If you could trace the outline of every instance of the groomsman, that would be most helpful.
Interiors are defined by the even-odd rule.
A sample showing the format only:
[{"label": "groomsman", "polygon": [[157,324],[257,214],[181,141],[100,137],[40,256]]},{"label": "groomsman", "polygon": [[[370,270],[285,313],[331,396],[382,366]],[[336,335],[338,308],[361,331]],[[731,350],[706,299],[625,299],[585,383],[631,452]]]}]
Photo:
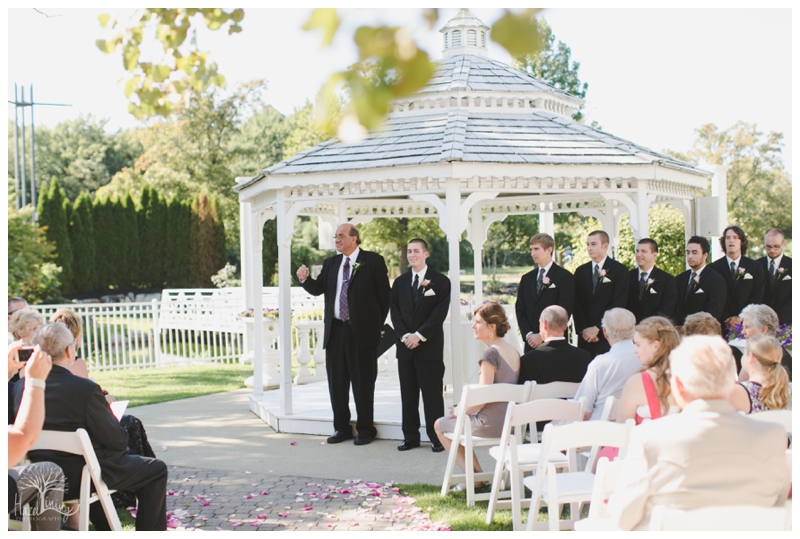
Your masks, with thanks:
[{"label": "groomsman", "polygon": [[748,242],[743,230],[737,226],[728,226],[720,239],[720,245],[727,255],[715,261],[709,267],[717,272],[725,279],[727,286],[727,298],[723,314],[724,325],[741,324],[740,314],[746,305],[763,303],[765,283],[765,274],[760,264],[754,260],[743,255],[747,252]]},{"label": "groomsman", "polygon": [[541,233],[533,236],[530,241],[531,256],[537,267],[524,275],[520,280],[516,305],[516,315],[521,334],[525,342],[524,353],[534,349],[543,344],[543,339],[539,332],[539,320],[544,309],[552,305],[558,305],[566,310],[568,319],[572,313],[575,293],[573,275],[553,261],[554,239],[547,234]]},{"label": "groomsman", "polygon": [[784,236],[780,229],[772,228],[764,235],[764,246],[767,256],[763,257],[758,260],[766,275],[765,290],[763,303],[769,306],[777,313],[780,324],[792,324],[792,259],[782,253],[786,244]]},{"label": "groomsman", "polygon": [[411,271],[398,277],[393,283],[390,299],[390,308],[392,323],[397,336],[396,349],[402,406],[402,426],[404,441],[397,447],[400,452],[420,446],[419,398],[422,394],[427,433],[433,453],[445,450],[434,430],[434,422],[444,415],[443,380],[445,368],[443,358],[444,341],[443,324],[449,309],[451,285],[447,277],[427,267],[426,260],[429,256],[427,243],[422,239],[416,238],[409,241],[407,248],[407,256]]},{"label": "groomsman", "polygon": [[683,325],[687,316],[700,312],[706,312],[710,314],[722,324],[724,320],[723,314],[727,295],[725,279],[716,272],[708,268],[706,263],[710,252],[710,245],[706,237],[694,236],[687,241],[686,256],[687,265],[691,268],[676,277],[678,303],[675,321],[677,325]]},{"label": "groomsman", "polygon": [[675,277],[654,266],[659,255],[657,242],[648,238],[643,238],[636,244],[635,259],[638,268],[631,270],[629,274],[629,285],[627,309],[634,314],[637,323],[650,316],[662,316],[672,320],[674,319],[677,300],[677,289]]},{"label": "groomsman", "polygon": [[609,237],[605,231],[598,230],[589,234],[587,241],[587,251],[592,261],[577,268],[574,275],[575,287],[575,301],[573,315],[576,330],[579,336],[578,346],[589,352],[592,358],[611,349],[601,330],[601,320],[606,311],[613,308],[626,308],[629,285],[629,273],[626,267],[607,256]]}]

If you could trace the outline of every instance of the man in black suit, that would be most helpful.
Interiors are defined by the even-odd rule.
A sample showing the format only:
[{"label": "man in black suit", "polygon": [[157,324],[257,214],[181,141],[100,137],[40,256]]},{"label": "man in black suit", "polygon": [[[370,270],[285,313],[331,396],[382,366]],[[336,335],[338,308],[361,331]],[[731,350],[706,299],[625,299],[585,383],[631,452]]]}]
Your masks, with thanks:
[{"label": "man in black suit", "polygon": [[531,256],[537,267],[532,271],[523,275],[519,283],[517,300],[515,308],[521,335],[525,343],[524,352],[528,352],[542,344],[543,338],[538,332],[540,316],[543,310],[550,305],[559,305],[567,311],[568,318],[572,313],[574,298],[574,283],[572,274],[553,261],[554,239],[547,234],[541,233],[533,236],[530,241]]},{"label": "man in black suit", "polygon": [[565,309],[554,305],[544,309],[541,316],[539,331],[545,341],[536,348],[522,355],[518,383],[522,384],[531,379],[538,384],[546,384],[558,381],[580,383],[583,379],[592,358],[588,352],[579,348],[571,346],[566,340],[565,335],[569,319]]},{"label": "man in black suit", "polygon": [[388,271],[383,257],[376,253],[361,250],[359,233],[355,226],[345,223],[337,228],[335,238],[336,249],[341,253],[325,260],[318,279],[311,278],[307,267],[303,264],[297,271],[297,276],[304,289],[311,295],[325,295],[325,328],[323,345],[326,351],[326,368],[331,402],[333,411],[334,434],[326,441],[331,444],[354,438],[350,424],[349,394],[351,382],[357,413],[355,445],[366,445],[373,441],[377,433],[373,424],[375,383],[377,375],[377,348],[382,338],[382,329],[389,310],[389,294]]},{"label": "man in black suit", "polygon": [[763,257],[758,260],[766,276],[763,303],[769,306],[777,313],[780,324],[792,324],[792,259],[782,253],[786,244],[784,236],[781,230],[777,228],[772,228],[764,235],[764,246],[767,256]]},{"label": "man in black suit", "polygon": [[591,261],[578,267],[574,274],[575,290],[575,299],[573,315],[576,330],[579,336],[579,347],[589,352],[592,358],[610,350],[610,346],[600,329],[602,317],[607,310],[614,308],[626,308],[627,304],[629,272],[625,266],[607,256],[610,236],[600,229],[589,234],[587,241],[587,249]]},{"label": "man in black suit", "polygon": [[422,393],[427,434],[434,452],[444,451],[434,429],[435,420],[444,416],[443,381],[445,367],[443,359],[444,338],[443,324],[448,312],[451,288],[449,278],[429,268],[426,263],[429,253],[427,243],[422,239],[416,238],[409,241],[407,248],[407,258],[412,271],[398,277],[393,283],[391,291],[391,320],[397,337],[396,348],[402,405],[402,426],[404,440],[397,450],[404,451],[420,446],[419,397]]},{"label": "man in black suit", "polygon": [[748,246],[748,241],[743,230],[737,226],[728,226],[719,240],[722,248],[727,255],[713,262],[709,267],[721,275],[725,280],[727,287],[727,296],[723,315],[724,327],[741,323],[739,315],[748,304],[763,304],[765,281],[765,274],[758,262],[745,256]]},{"label": "man in black suit", "polygon": [[658,255],[658,244],[650,238],[643,238],[637,243],[635,254],[637,268],[630,271],[627,309],[634,314],[637,323],[651,316],[662,316],[672,320],[674,319],[677,300],[677,289],[674,277],[655,266]]},{"label": "man in black suit", "polygon": [[[99,386],[92,380],[75,376],[68,370],[75,360],[75,340],[69,329],[61,322],[44,324],[35,334],[33,342],[52,357],[53,366],[45,382],[45,414],[44,429],[70,432],[82,428],[87,431],[99,462],[103,479],[110,489],[132,491],[137,499],[136,531],[166,531],[166,488],[168,475],[167,466],[161,460],[129,454],[127,434],[113,414]],[[31,451],[31,460],[35,462],[50,461],[61,467],[66,477],[65,499],[79,498],[84,457],[53,451]],[[93,503],[89,508],[91,520],[97,530],[111,530],[100,503]],[[23,378],[14,386],[15,410],[18,410],[27,379]]]},{"label": "man in black suit", "polygon": [[727,289],[724,279],[717,272],[710,270],[706,265],[710,250],[710,245],[706,237],[694,236],[687,241],[686,255],[687,265],[691,268],[676,277],[676,281],[678,297],[677,312],[675,320],[677,325],[683,325],[687,316],[699,312],[706,312],[710,314],[722,324],[725,320],[723,316],[727,293]]}]

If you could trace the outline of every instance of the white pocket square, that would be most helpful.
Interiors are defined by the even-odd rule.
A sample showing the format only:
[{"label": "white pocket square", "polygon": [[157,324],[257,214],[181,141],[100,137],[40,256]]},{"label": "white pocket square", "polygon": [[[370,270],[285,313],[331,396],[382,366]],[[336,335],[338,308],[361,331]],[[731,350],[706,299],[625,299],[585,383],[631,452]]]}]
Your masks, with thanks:
[{"label": "white pocket square", "polygon": [[752,280],[753,278],[753,276],[751,274],[745,273],[743,279],[744,280]]},{"label": "white pocket square", "polygon": [[556,287],[555,283],[552,283],[548,285],[547,288],[554,289],[552,288],[556,288]]},{"label": "white pocket square", "polygon": [[610,283],[613,281],[609,280],[611,279],[605,278],[603,279],[603,283]]},{"label": "white pocket square", "polygon": [[791,275],[787,275],[781,280],[792,280]]},{"label": "white pocket square", "polygon": [[704,293],[705,292],[701,289],[697,289],[695,293],[696,294]]},{"label": "white pocket square", "polygon": [[649,291],[650,294],[657,294],[657,293],[654,289],[650,288]]},{"label": "white pocket square", "polygon": [[424,292],[424,296],[434,296],[436,295],[434,291],[435,290],[429,289]]}]

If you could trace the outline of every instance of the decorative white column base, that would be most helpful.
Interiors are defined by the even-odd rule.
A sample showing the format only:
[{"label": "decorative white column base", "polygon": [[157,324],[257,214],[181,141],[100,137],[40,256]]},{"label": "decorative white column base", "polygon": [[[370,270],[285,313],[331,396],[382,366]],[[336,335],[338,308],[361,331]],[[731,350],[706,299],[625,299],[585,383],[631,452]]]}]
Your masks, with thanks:
[{"label": "decorative white column base", "polygon": [[[276,350],[271,350],[263,349],[263,366],[262,370],[263,374],[263,387],[266,389],[274,389],[279,387],[280,383],[278,370],[279,356]],[[253,360],[253,352],[251,351],[242,358],[244,364],[252,364]],[[245,386],[252,389],[254,385],[254,376],[250,376],[245,381]]]}]

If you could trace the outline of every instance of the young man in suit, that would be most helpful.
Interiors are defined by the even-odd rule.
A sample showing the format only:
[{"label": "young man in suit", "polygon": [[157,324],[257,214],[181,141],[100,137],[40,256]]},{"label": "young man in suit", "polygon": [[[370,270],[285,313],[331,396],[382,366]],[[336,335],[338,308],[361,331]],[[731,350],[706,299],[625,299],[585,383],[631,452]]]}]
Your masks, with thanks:
[{"label": "young man in suit", "polygon": [[575,299],[573,315],[576,330],[579,337],[578,346],[589,352],[592,358],[611,349],[601,330],[601,320],[606,311],[613,308],[626,308],[627,304],[629,272],[625,266],[607,256],[610,236],[600,229],[589,234],[587,241],[587,249],[591,261],[578,267],[574,274],[575,288]]},{"label": "young man in suit", "polygon": [[792,259],[782,253],[786,244],[784,236],[780,229],[772,228],[764,235],[764,247],[767,255],[758,260],[766,276],[763,302],[777,312],[780,324],[792,324]]},{"label": "young man in suit", "polygon": [[663,505],[668,509],[689,510],[706,507],[746,505],[768,507],[783,506],[791,487],[791,475],[786,459],[787,435],[781,426],[751,419],[737,412],[727,399],[733,385],[730,370],[731,355],[729,346],[720,336],[689,336],[670,355],[671,395],[682,411],[641,425],[633,430],[615,489],[608,502],[608,510],[612,523],[623,530],[647,530],[654,506]]},{"label": "young man in suit", "polygon": [[[136,531],[166,531],[166,490],[168,475],[167,465],[161,460],[129,454],[127,433],[113,414],[100,387],[91,380],[73,375],[70,370],[75,361],[75,338],[63,322],[55,322],[40,326],[32,341],[51,357],[53,366],[45,381],[23,378],[14,386],[15,410],[19,411],[22,396],[28,383],[44,387],[45,405],[44,429],[71,432],[81,428],[87,431],[99,462],[103,479],[110,489],[132,491],[137,499]],[[79,497],[82,471],[85,463],[83,457],[57,451],[41,450],[29,452],[33,462],[50,461],[61,467],[66,477],[65,500]],[[111,530],[100,503],[92,503],[89,508],[91,521],[97,530]]]},{"label": "young man in suit", "polygon": [[528,352],[542,344],[543,338],[538,332],[540,315],[545,308],[552,305],[558,305],[566,309],[568,318],[572,313],[574,298],[574,283],[572,274],[553,261],[554,239],[547,234],[541,233],[533,236],[530,241],[531,256],[537,267],[532,271],[523,275],[519,283],[517,300],[515,308],[520,331],[525,343],[524,352]]},{"label": "young man in suit", "polygon": [[398,277],[392,285],[390,300],[392,325],[397,336],[396,353],[401,393],[403,442],[397,447],[400,452],[420,446],[419,396],[422,392],[427,436],[428,435],[433,453],[445,450],[434,431],[434,422],[444,415],[443,380],[445,367],[443,357],[444,341],[443,324],[448,312],[451,288],[449,278],[428,267],[426,263],[429,253],[427,243],[422,239],[416,238],[409,241],[407,248],[407,259],[412,271]]},{"label": "young man in suit", "polygon": [[630,271],[627,309],[634,314],[637,323],[650,316],[662,316],[672,320],[674,319],[677,300],[677,286],[673,276],[654,266],[658,257],[658,244],[653,240],[645,237],[637,243],[635,253],[637,268]]},{"label": "young man in suit", "polygon": [[373,441],[377,433],[373,424],[375,383],[377,375],[377,348],[382,338],[382,328],[389,310],[389,294],[388,271],[383,257],[376,253],[361,250],[359,233],[355,226],[345,223],[336,229],[335,244],[339,254],[325,260],[318,279],[311,278],[307,267],[303,265],[297,270],[297,276],[304,289],[311,295],[325,295],[325,328],[323,344],[326,352],[326,367],[335,433],[326,440],[331,445],[353,438],[350,422],[349,395],[351,383],[357,412],[355,445],[366,445]]},{"label": "young man in suit", "polygon": [[708,269],[706,264],[710,250],[710,245],[706,237],[694,236],[687,241],[686,255],[687,265],[691,268],[676,277],[678,300],[675,323],[682,326],[687,316],[699,312],[707,312],[722,324],[725,320],[723,316],[727,293],[727,288],[724,280],[717,272]]},{"label": "young man in suit", "polygon": [[539,332],[544,340],[537,348],[526,353],[522,356],[518,382],[522,384],[531,379],[539,384],[545,384],[558,381],[580,383],[583,379],[592,358],[589,353],[568,343],[565,337],[569,318],[565,309],[556,305],[547,307],[543,310],[540,320]]},{"label": "young man in suit", "polygon": [[725,326],[741,324],[739,314],[747,305],[763,303],[765,280],[765,274],[758,262],[743,255],[747,252],[748,242],[743,230],[737,226],[728,226],[720,239],[721,248],[726,252],[726,256],[715,261],[708,266],[721,275],[725,280],[727,287],[727,298],[723,315]]}]

